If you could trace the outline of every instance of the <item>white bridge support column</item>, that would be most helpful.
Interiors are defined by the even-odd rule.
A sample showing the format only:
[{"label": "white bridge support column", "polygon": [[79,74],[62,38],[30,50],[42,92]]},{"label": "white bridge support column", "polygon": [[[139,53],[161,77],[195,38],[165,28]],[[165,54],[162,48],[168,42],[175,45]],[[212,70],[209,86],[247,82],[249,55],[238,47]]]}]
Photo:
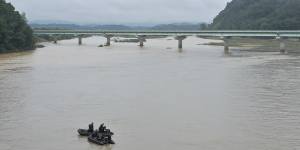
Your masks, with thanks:
[{"label": "white bridge support column", "polygon": [[146,35],[138,35],[139,45],[140,47],[144,47],[144,42],[146,42]]},{"label": "white bridge support column", "polygon": [[104,36],[107,40],[106,44],[104,45],[106,46],[110,46],[111,44],[111,38],[114,36],[111,34],[104,34]]},{"label": "white bridge support column", "polygon": [[56,44],[57,44],[57,40],[58,41],[56,36],[54,34],[53,39],[53,43]]},{"label": "white bridge support column", "polygon": [[286,42],[287,38],[278,36],[277,39],[278,39],[280,43],[279,48],[280,46],[280,53],[284,54],[289,52],[287,51],[286,46]]},{"label": "white bridge support column", "polygon": [[78,45],[82,45],[82,41],[83,35],[79,35],[78,38]]},{"label": "white bridge support column", "polygon": [[224,45],[224,53],[227,54],[228,54],[230,49],[229,48],[229,39],[232,37],[221,37],[222,41],[223,39]]},{"label": "white bridge support column", "polygon": [[183,35],[181,36],[176,36],[175,39],[178,40],[178,46],[179,52],[182,52],[183,44],[183,40],[187,38],[188,37]]}]

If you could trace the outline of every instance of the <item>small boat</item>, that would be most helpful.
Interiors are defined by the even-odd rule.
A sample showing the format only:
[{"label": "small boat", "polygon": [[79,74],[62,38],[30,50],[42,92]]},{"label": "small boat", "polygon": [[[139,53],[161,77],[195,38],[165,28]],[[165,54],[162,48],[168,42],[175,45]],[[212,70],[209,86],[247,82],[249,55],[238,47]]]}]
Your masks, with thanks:
[{"label": "small boat", "polygon": [[88,136],[92,134],[93,132],[88,131],[90,130],[84,129],[78,129],[78,131],[79,135],[84,136]]},{"label": "small boat", "polygon": [[84,136],[88,136],[88,141],[96,144],[99,145],[115,144],[115,143],[111,138],[114,133],[109,130],[111,129],[106,129],[106,128],[103,123],[99,128],[99,130],[94,130],[93,123],[89,124],[89,129],[79,129],[77,130],[79,134],[79,135]]},{"label": "small boat", "polygon": [[98,132],[94,132],[94,133],[88,136],[88,141],[89,141],[96,144],[100,145],[115,144],[115,142],[111,139],[111,135],[107,134],[102,134]]},{"label": "small boat", "polygon": [[110,139],[109,144],[115,144],[115,143],[112,139],[111,141]]},{"label": "small boat", "polygon": [[98,145],[103,145],[110,144],[108,140],[106,139],[99,139],[98,137],[90,135],[88,138],[88,141],[94,143]]}]

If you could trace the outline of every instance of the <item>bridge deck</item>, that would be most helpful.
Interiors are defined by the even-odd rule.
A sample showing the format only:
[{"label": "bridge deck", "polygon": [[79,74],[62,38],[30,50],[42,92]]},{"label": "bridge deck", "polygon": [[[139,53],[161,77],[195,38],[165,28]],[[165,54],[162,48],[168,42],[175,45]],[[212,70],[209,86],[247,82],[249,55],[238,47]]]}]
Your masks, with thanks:
[{"label": "bridge deck", "polygon": [[147,30],[143,31],[127,30],[34,30],[34,34],[39,35],[65,35],[69,34],[76,35],[102,35],[106,34],[121,35],[155,35],[176,36],[182,35],[189,36],[208,36],[229,37],[290,37],[299,38],[300,36],[300,30],[290,30],[286,31],[280,30],[276,31],[272,31],[266,30],[268,31],[260,30],[227,30],[219,31],[221,30],[216,31],[216,30],[194,31],[157,31]]}]

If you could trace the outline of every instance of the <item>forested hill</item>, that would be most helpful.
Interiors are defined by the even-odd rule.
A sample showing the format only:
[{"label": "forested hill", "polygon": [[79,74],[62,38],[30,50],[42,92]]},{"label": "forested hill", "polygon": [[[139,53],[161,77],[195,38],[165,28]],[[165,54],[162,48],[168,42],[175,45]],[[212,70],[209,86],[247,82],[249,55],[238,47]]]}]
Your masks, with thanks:
[{"label": "forested hill", "polygon": [[222,29],[237,30],[241,29],[256,30],[300,30],[300,0],[233,0],[232,2],[228,3],[225,9],[215,18],[213,22],[210,26],[211,29]]},{"label": "forested hill", "polygon": [[29,50],[34,48],[34,45],[33,32],[26,22],[25,15],[22,15],[17,11],[15,9],[10,3],[8,3],[4,0],[0,0],[0,53],[3,52],[7,52],[25,50]]}]

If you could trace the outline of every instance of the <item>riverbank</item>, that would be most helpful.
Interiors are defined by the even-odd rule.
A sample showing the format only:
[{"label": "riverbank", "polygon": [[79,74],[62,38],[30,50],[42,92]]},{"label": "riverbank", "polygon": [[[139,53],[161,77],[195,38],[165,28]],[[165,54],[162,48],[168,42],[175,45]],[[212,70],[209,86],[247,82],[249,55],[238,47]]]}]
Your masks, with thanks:
[{"label": "riverbank", "polygon": [[[46,47],[42,44],[40,43],[49,42],[54,42],[56,40],[58,41],[63,40],[67,40],[77,38],[77,36],[73,35],[61,35],[55,36],[55,39],[54,36],[48,35],[35,35],[34,38],[35,44],[33,48],[29,49],[18,49],[6,51],[0,51],[0,54],[5,54],[14,53],[23,52],[32,51],[36,49],[37,48],[42,48]],[[83,36],[86,37],[90,37],[88,36]]]},{"label": "riverbank", "polygon": [[[271,52],[278,51],[280,43],[279,42],[277,39],[272,39],[254,38],[241,38],[235,37],[227,40],[230,48],[237,49],[247,51],[247,50],[263,52]],[[300,49],[300,40],[298,39],[287,39],[286,42],[286,49],[290,52],[300,52],[299,47]],[[216,42],[212,42],[204,43],[203,45],[222,46],[224,46],[224,42],[219,38],[206,38],[204,39],[220,40]]]}]

